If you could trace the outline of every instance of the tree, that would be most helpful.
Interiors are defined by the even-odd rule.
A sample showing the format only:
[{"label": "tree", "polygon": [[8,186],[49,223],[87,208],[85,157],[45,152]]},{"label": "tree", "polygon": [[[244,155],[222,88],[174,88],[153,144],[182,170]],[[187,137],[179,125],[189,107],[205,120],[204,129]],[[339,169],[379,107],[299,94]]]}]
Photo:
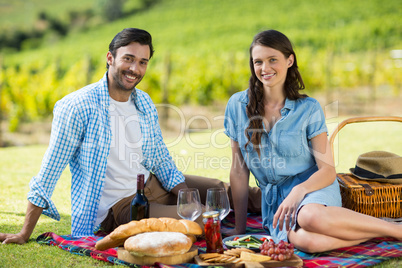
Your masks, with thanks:
[{"label": "tree", "polygon": [[101,12],[104,17],[109,21],[112,21],[121,18],[123,14],[123,7],[126,0],[99,0],[99,1],[101,8]]}]

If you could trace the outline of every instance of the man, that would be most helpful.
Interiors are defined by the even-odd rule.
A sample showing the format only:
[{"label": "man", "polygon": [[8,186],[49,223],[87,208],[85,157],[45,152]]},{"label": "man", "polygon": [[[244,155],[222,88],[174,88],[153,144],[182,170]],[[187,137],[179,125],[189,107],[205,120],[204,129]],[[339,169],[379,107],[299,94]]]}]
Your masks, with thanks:
[{"label": "man", "polygon": [[[71,198],[72,204],[71,227],[72,237],[92,236],[99,227],[110,233],[116,226],[129,222],[130,202],[136,192],[136,174],[145,174],[146,182],[145,193],[150,203],[150,217],[167,216],[178,218],[175,204],[178,191],[189,186],[199,188],[201,193],[205,193],[207,188],[224,186],[221,181],[192,176],[184,176],[177,169],[162,139],[156,108],[148,94],[135,87],[144,77],[149,61],[153,54],[152,37],[147,31],[128,27],[116,35],[110,44],[106,57],[108,70],[102,79],[98,82],[87,86],[66,96],[55,105],[50,143],[37,176],[32,178],[28,195],[28,205],[25,221],[21,231],[17,234],[0,234],[0,240],[4,243],[26,243],[33,231],[39,218],[42,213],[58,221],[61,217],[51,199],[54,188],[64,169],[69,164],[72,176]],[[254,203],[259,207],[259,200]]]}]

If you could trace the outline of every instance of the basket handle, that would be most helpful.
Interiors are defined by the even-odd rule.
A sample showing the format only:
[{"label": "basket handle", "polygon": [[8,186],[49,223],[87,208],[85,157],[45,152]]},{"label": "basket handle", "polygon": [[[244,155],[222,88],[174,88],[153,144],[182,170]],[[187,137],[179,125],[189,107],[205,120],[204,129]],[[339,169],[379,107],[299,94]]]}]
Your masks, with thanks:
[{"label": "basket handle", "polygon": [[333,156],[335,158],[334,153],[333,144],[336,136],[339,131],[348,124],[355,123],[365,122],[386,121],[391,121],[402,122],[402,117],[394,116],[368,116],[366,117],[355,117],[347,119],[341,122],[334,130],[331,135],[329,140]]}]

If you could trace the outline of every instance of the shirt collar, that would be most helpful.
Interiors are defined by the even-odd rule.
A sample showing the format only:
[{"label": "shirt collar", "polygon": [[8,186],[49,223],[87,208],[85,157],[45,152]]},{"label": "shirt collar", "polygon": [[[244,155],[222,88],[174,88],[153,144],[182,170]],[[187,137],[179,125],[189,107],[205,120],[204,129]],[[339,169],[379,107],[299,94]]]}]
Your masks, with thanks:
[{"label": "shirt collar", "polygon": [[[286,98],[284,107],[280,110],[282,111],[289,110],[293,110],[295,105],[295,100],[291,100],[287,98]],[[249,100],[248,93],[249,89],[248,88],[245,92],[245,94],[241,94],[243,95],[239,98],[239,101],[246,104],[246,106],[249,102]]]},{"label": "shirt collar", "polygon": [[101,87],[100,85],[99,91],[99,95],[100,101],[103,107],[107,108],[110,104],[108,88],[107,72],[106,72],[103,77],[100,81]]},{"label": "shirt collar", "polygon": [[243,93],[239,99],[239,101],[247,105],[249,101],[249,99],[248,95],[249,89],[247,89],[244,93],[244,95]]},{"label": "shirt collar", "polygon": [[[108,107],[110,104],[110,97],[108,89],[108,72],[106,72],[101,80],[101,83],[102,85],[100,89],[100,100],[102,104],[104,107]],[[145,113],[144,108],[140,103],[138,100],[137,88],[136,90],[136,88],[132,91],[131,96],[131,98],[135,105],[138,112]]]},{"label": "shirt collar", "polygon": [[286,109],[289,110],[293,110],[295,105],[295,100],[291,100],[287,98],[286,97],[284,108],[283,106],[282,110]]},{"label": "shirt collar", "polygon": [[134,103],[134,104],[136,107],[137,111],[141,113],[145,113],[145,109],[144,108],[142,104],[141,106],[141,102],[138,99],[138,95],[136,87],[132,92],[131,94],[131,98]]}]

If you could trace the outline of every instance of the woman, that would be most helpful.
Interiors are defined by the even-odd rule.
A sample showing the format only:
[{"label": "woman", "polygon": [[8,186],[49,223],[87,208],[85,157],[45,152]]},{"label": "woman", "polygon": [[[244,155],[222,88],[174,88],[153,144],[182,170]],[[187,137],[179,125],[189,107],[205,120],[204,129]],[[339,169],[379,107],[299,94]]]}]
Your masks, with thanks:
[{"label": "woman", "polygon": [[276,241],[285,240],[293,243],[298,249],[308,252],[320,252],[357,244],[374,237],[387,236],[402,240],[402,226],[352,211],[341,207],[341,198],[331,151],[327,137],[328,133],[323,112],[318,101],[299,92],[305,87],[298,69],[296,55],[288,38],[276,30],[267,30],[256,35],[250,47],[250,61],[251,75],[248,89],[233,95],[228,102],[225,115],[225,132],[232,141],[232,163],[230,177],[235,214],[236,225],[231,234],[245,233],[246,227],[246,213],[248,194],[249,175],[251,171],[262,191],[262,207],[263,227]]}]

